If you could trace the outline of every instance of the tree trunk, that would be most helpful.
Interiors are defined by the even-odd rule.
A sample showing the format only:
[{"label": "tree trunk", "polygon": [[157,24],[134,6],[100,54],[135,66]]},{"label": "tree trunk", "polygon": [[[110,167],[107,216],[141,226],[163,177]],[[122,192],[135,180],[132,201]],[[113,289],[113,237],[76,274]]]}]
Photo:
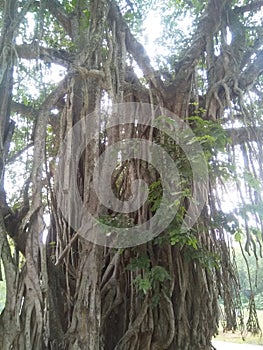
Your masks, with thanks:
[{"label": "tree trunk", "polygon": [[[237,99],[243,101],[239,76],[247,71],[241,64],[240,47],[244,44],[239,35],[239,42],[233,41],[233,55],[229,55],[229,46],[222,38],[222,53],[216,57],[214,43],[218,34],[241,23],[227,23],[230,10],[227,1],[208,1],[191,42],[178,59],[172,82],[164,81],[163,75],[152,68],[150,60],[128,26],[129,16],[125,17],[115,1],[100,0],[71,2],[66,5],[60,1],[25,2],[27,7],[39,8],[55,18],[53,24],[63,27],[68,52],[39,46],[37,55],[29,44],[16,50],[17,55],[28,59],[40,57],[49,64],[53,59],[68,68],[67,75],[45,99],[38,111],[23,105],[23,111],[33,113],[36,120],[33,137],[34,149],[32,164],[21,210],[13,211],[7,206],[3,183],[5,162],[13,129],[10,117],[14,59],[11,48],[15,37],[15,26],[10,25],[18,16],[17,27],[23,17],[17,9],[19,1],[5,1],[0,49],[0,111],[3,118],[0,137],[0,225],[1,229],[0,250],[4,268],[8,293],[5,308],[0,317],[0,349],[140,350],[210,350],[212,337],[217,333],[219,319],[218,300],[220,295],[225,301],[227,316],[227,328],[236,329],[234,291],[237,287],[228,247],[225,243],[225,232],[222,222],[216,226],[217,209],[215,195],[216,181],[213,177],[206,183],[206,171],[216,159],[216,135],[210,135],[210,128],[217,131],[220,127],[218,121]],[[201,60],[206,60],[206,77],[201,97],[197,79],[197,71]],[[256,73],[251,68],[247,75],[242,75],[243,91],[256,79]],[[51,221],[46,244],[42,239],[45,232],[44,217],[48,209]],[[144,80],[137,77],[134,70],[127,62],[134,59],[143,72]],[[148,185],[148,199],[140,205],[132,207],[143,195],[144,187],[140,181]],[[112,157],[106,172],[99,164],[104,154]],[[59,123],[55,123],[49,113],[59,107]],[[48,150],[48,123],[52,130],[52,151]],[[159,235],[147,236],[149,225],[152,230],[163,227]],[[15,253],[12,257],[7,234],[15,241]],[[166,190],[174,201],[161,206]],[[159,209],[164,207],[166,211],[154,222]],[[139,240],[129,236],[129,230],[139,226],[133,232]],[[111,206],[112,192],[119,207]],[[228,140],[224,135],[221,148],[226,148]],[[127,139],[133,142],[130,147],[123,147]],[[137,140],[143,140],[144,148],[139,148]],[[162,184],[162,177],[167,172],[168,180]],[[175,213],[169,223],[167,217],[170,212]],[[198,145],[197,138],[204,146],[204,153]],[[176,166],[176,170],[167,164],[170,160]],[[140,183],[137,198],[134,188]],[[235,143],[239,137],[232,132]],[[53,166],[57,172],[54,179]],[[258,64],[258,75],[262,67]]]}]

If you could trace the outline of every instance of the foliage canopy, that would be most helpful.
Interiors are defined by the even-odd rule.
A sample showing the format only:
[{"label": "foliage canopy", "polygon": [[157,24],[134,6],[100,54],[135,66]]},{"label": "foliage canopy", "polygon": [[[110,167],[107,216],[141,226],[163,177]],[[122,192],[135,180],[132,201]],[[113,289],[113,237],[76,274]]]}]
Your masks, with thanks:
[{"label": "foliage canopy", "polygon": [[[7,292],[4,309],[0,316],[0,349],[150,349],[209,350],[212,336],[217,332],[219,315],[218,304],[219,296],[225,304],[227,329],[237,329],[236,309],[240,307],[240,286],[230,247],[233,240],[257,259],[262,257],[263,219],[262,184],[263,176],[262,121],[263,65],[262,0],[155,1],[99,0],[8,0],[0,2],[1,27],[0,50],[0,253]],[[89,144],[78,164],[78,191],[85,205],[100,221],[119,228],[129,227],[151,219],[159,209],[164,187],[156,170],[145,161],[136,159],[119,162],[111,177],[112,189],[118,199],[125,202],[132,195],[131,182],[142,178],[149,186],[149,197],[143,206],[136,211],[124,215],[101,205],[95,195],[93,174],[97,151],[101,154],[112,143],[129,138],[142,138],[162,147],[175,163],[180,174],[180,191],[176,204],[178,209],[174,219],[156,239],[138,247],[119,249],[98,246],[84,240],[70,225],[60,211],[55,181],[60,148],[68,131],[89,114],[112,103],[147,103],[168,110],[192,130],[195,136],[191,142],[202,146],[209,173],[206,203],[198,219],[188,232],[179,231],[193,199],[193,172],[187,156],[174,140],[156,128],[144,127],[138,123],[102,131],[102,126],[107,120],[100,119],[98,144]],[[156,41],[158,54],[150,58],[143,45],[146,19],[160,17],[160,34]],[[250,331],[260,333],[255,312],[254,295],[250,292]],[[65,168],[63,186],[70,182],[70,172]]]}]

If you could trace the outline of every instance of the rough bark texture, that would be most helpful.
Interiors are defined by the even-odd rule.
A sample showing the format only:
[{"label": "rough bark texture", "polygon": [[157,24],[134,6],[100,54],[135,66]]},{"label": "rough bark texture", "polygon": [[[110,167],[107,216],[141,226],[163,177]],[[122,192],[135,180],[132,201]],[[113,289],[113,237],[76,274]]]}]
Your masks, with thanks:
[{"label": "rough bark texture", "polygon": [[[104,93],[112,103],[131,102],[158,104],[185,120],[193,115],[216,127],[228,108],[230,121],[236,116],[233,106],[246,118],[249,114],[243,98],[244,93],[254,86],[263,69],[262,51],[258,52],[255,58],[251,58],[257,47],[257,39],[248,47],[244,36],[245,27],[239,16],[244,12],[258,10],[263,3],[258,0],[253,8],[234,6],[234,2],[209,0],[199,20],[194,34],[187,49],[183,50],[174,65],[172,79],[165,80],[164,75],[154,69],[143,47],[136,39],[116,2],[103,0],[77,1],[70,12],[59,1],[24,1],[23,10],[17,11],[21,3],[16,0],[2,1],[2,30],[0,44],[0,110],[1,118],[0,141],[0,251],[8,290],[5,308],[0,316],[0,348],[4,349],[143,350],[210,350],[212,337],[217,331],[219,319],[218,300],[220,295],[225,301],[228,329],[236,329],[236,320],[233,311],[236,307],[238,281],[235,277],[223,224],[215,219],[220,214],[216,202],[216,180],[211,178],[207,203],[199,219],[189,234],[172,244],[168,230],[157,239],[134,248],[114,249],[98,246],[84,240],[66,221],[60,211],[54,179],[57,152],[69,130],[86,116],[101,107]],[[85,205],[94,216],[117,218],[117,214],[101,205],[94,193],[93,171],[97,157],[109,145],[126,137],[143,138],[167,147],[174,160],[181,159],[185,190],[193,191],[192,180],[180,149],[156,130],[140,125],[125,125],[123,129],[113,128],[86,146],[78,166],[78,190]],[[22,207],[15,211],[7,205],[3,182],[5,164],[14,127],[10,118],[11,110],[35,119],[34,133],[28,147],[34,147],[30,177],[24,190]],[[67,68],[65,78],[42,101],[40,107],[23,105],[20,101],[12,101],[14,59],[29,59],[39,59],[48,64],[55,63]],[[14,45],[15,31],[29,8],[41,17],[46,12],[52,15],[71,45],[68,50],[49,47],[36,42]],[[142,178],[149,184],[158,182],[159,176],[151,166],[140,160],[133,159],[116,170],[112,177],[112,186],[119,200],[126,200],[131,195],[131,181]],[[262,126],[252,134],[240,127],[226,133],[233,140],[232,147],[257,140],[262,133]],[[147,221],[155,213],[148,202],[138,210],[127,216],[135,224]],[[47,244],[42,243],[44,209],[49,211],[51,219]],[[174,220],[172,230],[178,229],[189,204],[186,195],[181,198],[182,217]],[[207,74],[202,92],[197,82],[198,69],[204,60]],[[150,287],[142,289],[138,281],[149,278],[158,269],[166,274],[152,278]],[[128,66],[128,57],[136,61],[144,76],[144,83],[138,78],[132,66]],[[70,183],[72,169],[65,168],[62,187],[66,191]],[[52,128],[52,152],[47,150],[47,126]],[[247,229],[247,249],[256,244]],[[15,255],[11,254],[8,235],[15,243]],[[226,35],[227,27],[232,32],[232,42],[228,45]],[[258,142],[258,165],[262,159],[262,147]],[[220,40],[220,53],[216,54],[215,41]],[[249,158],[245,145],[243,151],[245,159]],[[56,108],[59,112],[56,117],[50,112]],[[47,199],[43,197],[43,188],[47,188]],[[190,127],[198,129],[194,119]],[[94,121],[100,131],[99,119]],[[214,161],[212,154],[208,162]]]}]

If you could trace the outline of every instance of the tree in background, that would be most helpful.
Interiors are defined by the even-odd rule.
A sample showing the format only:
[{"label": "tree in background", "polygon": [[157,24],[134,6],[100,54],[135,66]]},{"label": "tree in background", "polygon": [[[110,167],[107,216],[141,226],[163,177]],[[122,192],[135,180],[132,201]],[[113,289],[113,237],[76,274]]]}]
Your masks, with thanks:
[{"label": "tree in background", "polygon": [[[262,270],[263,272],[262,265],[262,259],[258,259],[256,262],[254,255],[249,255],[251,256],[246,256],[247,261],[251,278],[252,292],[254,292],[256,301],[256,305],[258,309],[263,309],[262,301],[263,287]],[[240,285],[242,296],[243,301],[246,305],[248,303],[251,293],[251,287],[249,281],[246,261],[244,259],[241,252],[237,248],[236,253],[236,261],[238,269],[240,280]]]},{"label": "tree in background", "polygon": [[[224,0],[159,2],[88,0],[1,1],[0,86],[1,129],[0,134],[0,228],[0,249],[7,290],[5,307],[0,316],[0,349],[156,349],[202,350],[211,348],[211,337],[217,332],[219,312],[217,303],[220,295],[225,303],[228,329],[236,329],[236,310],[239,285],[231,259],[229,239],[231,235],[238,241],[245,238],[245,249],[261,257],[262,231],[262,77],[263,67],[261,1],[228,1]],[[159,209],[165,186],[158,171],[143,159],[120,160],[110,177],[112,191],[120,201],[125,202],[131,197],[133,180],[143,179],[149,186],[148,200],[137,210],[123,214],[102,204],[95,194],[96,180],[93,175],[97,158],[112,144],[125,139],[143,139],[160,146],[168,153],[178,169],[181,186],[174,218],[158,237],[138,246],[120,249],[97,245],[83,238],[61,211],[61,200],[57,186],[62,186],[66,194],[72,175],[76,173],[76,191],[91,215],[113,229],[139,225],[154,217]],[[140,124],[140,120],[103,129],[108,122],[107,114],[97,113],[106,106],[118,103],[148,104],[158,106],[157,113],[161,118],[163,109],[171,112],[164,122],[169,125],[178,124],[178,119],[196,135],[187,144],[201,145],[209,172],[209,183],[203,196],[207,199],[197,220],[187,231],[180,231],[190,209],[195,210],[194,191],[201,191],[202,169],[200,168],[200,183],[193,180],[192,164],[174,137],[155,127]],[[54,178],[61,157],[60,148],[67,149],[70,160],[76,157],[72,143],[79,139],[67,137],[76,124],[88,129],[97,128],[100,135],[86,146],[75,169],[66,166],[59,174],[59,184]],[[163,24],[160,46],[165,50],[151,61],[141,43],[143,35],[143,21],[150,10],[157,9]],[[72,196],[69,210],[76,218],[79,214],[74,206],[75,192]],[[185,19],[189,20],[189,32],[182,31],[178,24]],[[227,192],[238,198],[229,206]],[[85,118],[91,115],[88,126]],[[47,234],[46,244],[41,238]]]}]

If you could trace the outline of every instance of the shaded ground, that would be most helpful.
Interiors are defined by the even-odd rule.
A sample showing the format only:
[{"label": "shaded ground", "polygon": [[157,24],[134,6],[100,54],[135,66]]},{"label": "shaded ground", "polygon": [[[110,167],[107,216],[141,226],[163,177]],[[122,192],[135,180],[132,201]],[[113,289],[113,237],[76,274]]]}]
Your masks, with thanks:
[{"label": "shaded ground", "polygon": [[242,344],[238,344],[234,343],[219,341],[213,341],[212,343],[216,350],[258,350],[263,349],[263,346],[261,345]]}]

